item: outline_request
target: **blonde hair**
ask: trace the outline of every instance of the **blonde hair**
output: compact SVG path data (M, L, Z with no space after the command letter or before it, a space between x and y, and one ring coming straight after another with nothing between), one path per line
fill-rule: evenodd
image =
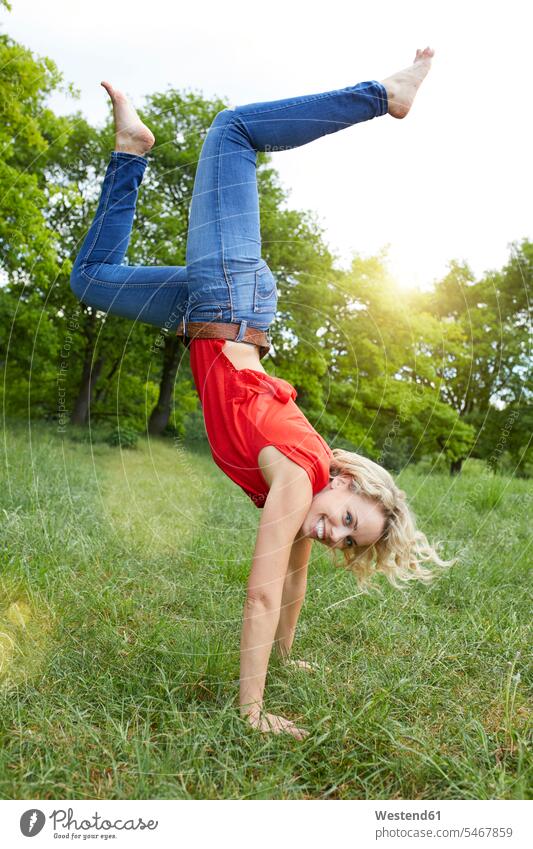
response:
M423 532L416 528L416 520L406 502L406 493L397 487L390 473L376 463L358 454L340 449L333 449L333 459L330 465L330 476L345 475L352 477L351 489L378 502L385 516L385 526L381 538L372 546L354 546L342 550L344 565L334 557L334 565L340 565L354 573L361 589L365 591L377 573L383 573L391 584L399 589L404 588L408 581L417 580L428 582L436 578L436 569L442 569L452 565L457 559L446 561L442 560ZM433 568L427 568L424 563L432 564Z

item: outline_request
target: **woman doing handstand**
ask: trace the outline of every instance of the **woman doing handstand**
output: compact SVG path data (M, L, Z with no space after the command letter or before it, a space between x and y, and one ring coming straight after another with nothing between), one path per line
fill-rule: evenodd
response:
M97 213L72 270L71 285L79 299L96 309L166 328L184 336L189 346L192 371L203 409L206 429L215 462L262 510L245 602L241 641L240 714L261 731L287 732L300 739L308 733L286 718L264 712L263 697L268 664L273 644L285 659L289 654L305 592L308 561L313 540L343 553L345 563L364 584L375 572L383 572L394 585L412 579L428 580L432 574L422 563L444 564L423 533L417 530L403 493L383 467L357 454L328 447L295 404L296 390L286 381L268 375L259 360L269 351L268 330L276 312L277 294L274 276L262 258L256 170L257 151L290 149L377 116L405 117L430 66L433 50L418 50L413 65L380 82L369 81L338 90L222 110L215 118L204 141L196 175L190 213L185 267L123 265L131 231L138 191L154 139L124 95L103 81L114 107L116 142L104 179Z

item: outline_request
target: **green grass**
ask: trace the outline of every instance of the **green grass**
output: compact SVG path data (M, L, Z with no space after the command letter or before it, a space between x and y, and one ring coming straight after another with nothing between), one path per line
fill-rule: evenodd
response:
M267 709L297 720L312 733L303 743L284 735L262 735L245 726L237 711L241 614L259 512L214 465L205 449L186 450L170 441L140 439L137 450L121 451L102 442L63 441L52 426L12 424L4 437L0 506L2 564L0 578L0 797L8 799L210 798L257 799L525 798L531 796L531 764L528 758L527 658L531 607L527 588L531 482L478 476L424 476L410 468L400 476L423 528L432 539L443 539L446 556L460 554L462 560L430 587L417 585L402 593L382 583L376 595L358 595L353 576L332 568L319 546L312 556L307 593L293 654L321 665L318 673L290 670L273 659L267 681Z

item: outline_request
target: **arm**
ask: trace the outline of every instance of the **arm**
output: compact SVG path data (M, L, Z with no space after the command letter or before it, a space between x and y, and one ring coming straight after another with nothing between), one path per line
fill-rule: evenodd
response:
M307 581L307 571L312 545L312 540L298 537L293 543L290 554L288 569L283 589L281 608L274 646L276 652L283 658L287 658L290 652L294 638L298 620L305 596Z
M264 507L258 531L251 572L248 583L241 640L240 706L242 716L250 715L257 716L262 709L264 688L269 659L280 616L283 588L288 568L292 543L306 515L312 500L312 488L305 470L285 458L278 467L275 479L271 483L269 494Z

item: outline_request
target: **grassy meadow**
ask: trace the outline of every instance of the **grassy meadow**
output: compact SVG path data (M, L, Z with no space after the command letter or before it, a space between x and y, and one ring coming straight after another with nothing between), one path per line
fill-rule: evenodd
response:
M531 481L487 476L474 461L456 478L409 468L400 475L420 524L432 540L443 540L445 556L460 555L460 561L430 586L414 585L401 592L380 581L373 595L359 595L353 575L332 567L324 550L317 545L310 565L307 595L292 655L320 665L312 674L271 660L265 701L269 711L293 718L312 733L303 743L287 735L262 735L245 724L238 714L239 645L242 609L259 511L214 465L205 446L187 447L171 440L141 440L136 450L115 449L88 432L78 442L49 425L11 423L5 430L2 448L0 612L0 797L7 799L215 799L517 799L531 796L527 665L531 610L529 571L533 490Z

